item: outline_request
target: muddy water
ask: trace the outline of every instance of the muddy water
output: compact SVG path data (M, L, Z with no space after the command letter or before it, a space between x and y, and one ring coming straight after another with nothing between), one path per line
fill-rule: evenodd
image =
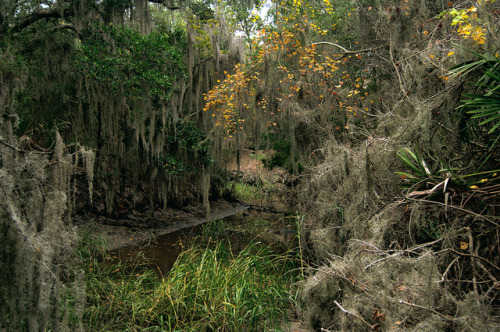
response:
M178 257L184 249L188 248L193 241L199 241L204 231L206 237L211 236L218 239L224 239L230 241L232 252L238 252L245 248L255 235L251 235L247 232L239 231L242 221L246 218L243 216L244 212L239 212L235 214L221 219L222 221L211 221L163 235L159 236L155 239L147 243L137 246L129 246L120 248L112 251L112 255L123 261L134 258L138 255L143 255L150 266L154 268L158 273L160 277L165 276L170 271ZM279 230L265 230L261 227L261 241L270 243L274 242L282 244L282 248L277 250L286 250L286 247L291 244L295 236L296 232L287 227L283 227Z
M182 250L182 238L188 240L183 233L185 231L179 231L161 236L149 245L139 246L129 246L120 248L113 251L111 255L118 258L120 260L125 261L133 258L140 254L142 254L150 264L150 265L156 269L160 276L166 275L170 269L171 269Z
M151 241L138 246L130 246L122 247L111 252L111 256L117 257L120 260L125 261L129 259L134 258L141 253L150 264L158 273L160 276L164 276L170 271L181 252L189 246L189 244L201 237L203 229L203 224L201 224L163 235L162 235ZM230 241L232 249L238 251L242 249L251 239L242 232L235 231L231 229L226 229L217 231L208 235L213 235L219 238L224 238ZM229 225L236 219L242 217L233 215L222 219L225 224ZM218 221L211 221L204 224L213 223Z

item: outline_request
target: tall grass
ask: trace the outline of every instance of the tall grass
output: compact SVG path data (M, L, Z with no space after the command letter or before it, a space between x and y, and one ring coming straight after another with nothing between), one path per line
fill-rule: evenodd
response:
M150 269L144 268L140 256L133 262L125 264L121 263L108 264L89 259L86 265L87 307L84 319L89 330L123 331L260 331L279 330L280 325L286 317L286 309L293 300L289 290L291 274L286 273L295 266L292 258L285 255L275 255L260 243L254 242L237 254L233 254L229 244L218 243L212 248L200 248L192 247L181 254L168 276L160 278Z

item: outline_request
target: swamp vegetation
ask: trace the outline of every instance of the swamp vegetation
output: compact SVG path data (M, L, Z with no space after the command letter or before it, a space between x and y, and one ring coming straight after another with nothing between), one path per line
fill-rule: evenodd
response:
M309 0L101 0L0 1L0 265L0 331L287 331L290 319L300 319L304 331L500 331L500 149L500 3L496 0ZM155 270L155 262L140 252L125 260L107 248L104 229L123 227L145 232L180 223L178 211L193 218L210 217L219 199L249 206L234 226L222 220L203 225L191 239L179 238L180 255L168 272ZM245 242L235 241L228 233L245 234ZM139 245L152 249L153 242Z

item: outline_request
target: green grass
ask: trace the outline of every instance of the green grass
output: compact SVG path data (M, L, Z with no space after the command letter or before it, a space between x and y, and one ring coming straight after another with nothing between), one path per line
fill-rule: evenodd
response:
M258 331L279 330L281 324L286 318L286 309L294 299L289 290L292 280L298 273L288 273L297 266L292 256L273 254L268 248L257 242L253 242L237 254L233 254L230 245L227 241L218 243L210 248L192 247L181 254L168 276L161 279L150 269L146 267L142 257L136 257L134 261L125 263L119 262L107 263L106 259L99 261L88 256L83 260L86 279L87 302L84 318L85 329L96 331Z
M259 200L263 198L264 194L261 186L256 186L252 185L242 182L237 181L233 181L229 183L229 188L233 191L236 198L243 201L247 202L248 201Z
M271 197L273 192L275 192L275 186L271 183L266 184L262 183L253 185L239 181L232 181L228 183L228 189L231 190L236 198L244 202L252 204L262 204L263 200L267 200Z

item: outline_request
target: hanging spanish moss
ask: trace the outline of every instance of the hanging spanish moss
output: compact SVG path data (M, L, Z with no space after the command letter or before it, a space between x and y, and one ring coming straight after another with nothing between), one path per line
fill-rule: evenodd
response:
M0 177L0 240L2 244L0 251L0 270L0 327L13 331L23 330L28 331L56 330L60 331L81 330L81 318L84 302L84 290L81 284L81 271L75 268L76 257L71 253L75 248L77 239L75 229L69 224L69 214L72 204L71 199L75 194L72 184L78 160L83 157L86 169L90 171L93 166L92 153L83 149L78 153L70 154L66 150L59 133L53 154L22 149L12 130L17 124L17 117L8 106L17 92L21 89L24 79L20 72L11 71L8 67L0 67L0 74ZM4 51L0 56L6 63L13 64L14 57ZM92 177L89 177L89 189L92 189Z

